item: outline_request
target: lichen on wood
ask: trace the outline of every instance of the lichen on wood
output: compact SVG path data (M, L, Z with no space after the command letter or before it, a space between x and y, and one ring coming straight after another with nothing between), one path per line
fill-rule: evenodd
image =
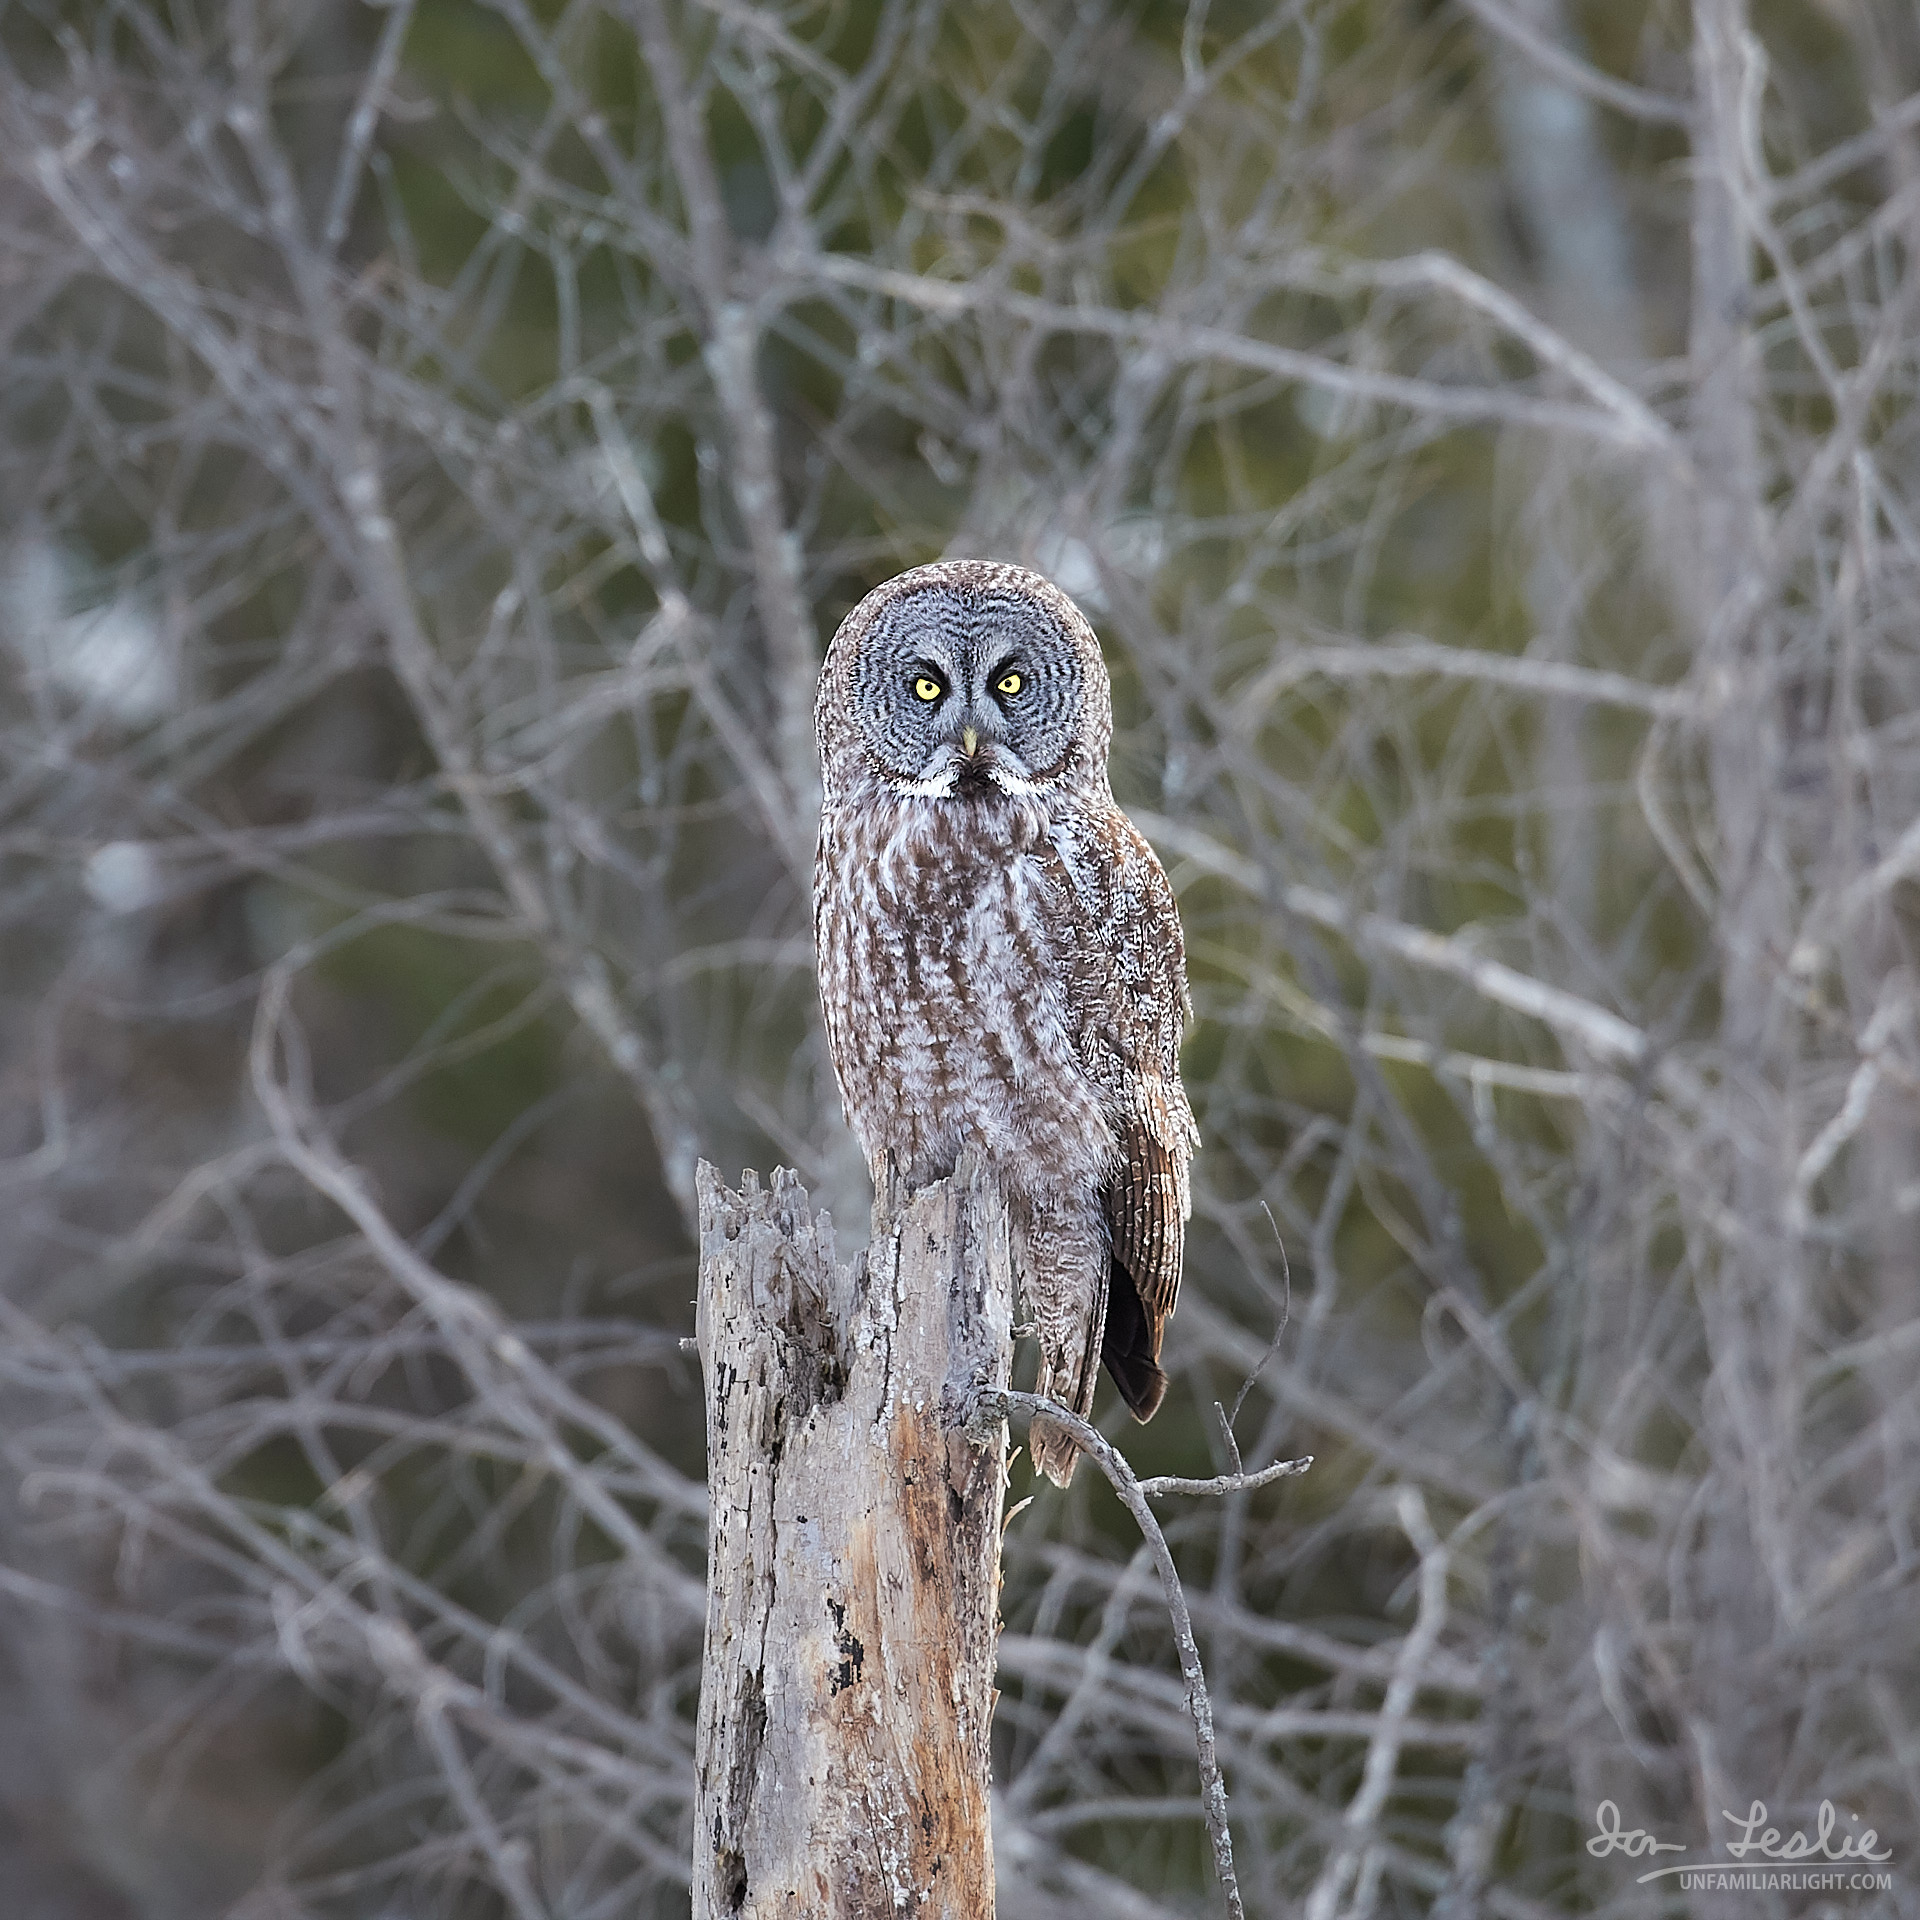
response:
M792 1174L776 1170L766 1191L750 1171L737 1194L703 1163L697 1182L701 1241L698 1335L706 1385L710 1504L706 1638L698 1732L693 1894L694 1920L892 1916L991 1920L990 1748L1006 1449L1005 1425L968 1431L971 1397L1009 1383L1013 1288L1004 1199L971 1163L946 1182L879 1199L869 1255L842 1267L834 1259L831 1227Z

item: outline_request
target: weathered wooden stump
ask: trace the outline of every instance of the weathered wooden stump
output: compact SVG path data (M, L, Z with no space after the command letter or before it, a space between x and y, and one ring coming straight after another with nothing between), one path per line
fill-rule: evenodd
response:
M1009 1382L1013 1288L1004 1199L973 1167L915 1194L881 1196L867 1259L836 1267L829 1225L814 1219L796 1177L777 1170L766 1193L750 1171L737 1195L704 1163L698 1173L701 1240L697 1331L706 1387L710 1499L707 1624L698 1728L693 1898L694 1920L937 1917L990 1920L995 1904L988 1792L1007 1434L996 1424L983 1442L963 1429L968 1394Z

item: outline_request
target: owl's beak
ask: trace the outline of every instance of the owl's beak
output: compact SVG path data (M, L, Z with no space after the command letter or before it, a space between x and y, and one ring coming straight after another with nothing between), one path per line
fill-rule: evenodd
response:
M962 729L962 741L965 754L968 758L972 758L977 752L979 741L978 731L973 727L969 726Z

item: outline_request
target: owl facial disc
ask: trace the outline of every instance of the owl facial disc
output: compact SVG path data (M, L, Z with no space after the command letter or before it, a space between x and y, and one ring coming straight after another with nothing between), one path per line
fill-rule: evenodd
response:
M1101 778L1110 723L1110 699L1097 644L1072 604L1040 578L1015 568L934 566L895 579L855 611L837 637L823 690L822 722L830 729L845 724L872 778L897 795L945 799L1037 795L1086 776Z

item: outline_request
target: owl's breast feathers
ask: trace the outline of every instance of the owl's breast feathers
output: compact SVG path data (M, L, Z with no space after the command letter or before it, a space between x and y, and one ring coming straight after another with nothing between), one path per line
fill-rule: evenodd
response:
M968 1141L986 1146L1015 1187L1033 1195L1097 1192L1112 1247L1103 1356L1134 1413L1148 1418L1165 1388L1158 1357L1181 1277L1191 1155L1199 1141L1177 1066L1187 1006L1183 939L1171 886L1153 851L1111 799L1052 809L994 794L973 799L872 798L823 819L815 920L830 1046L848 1112L871 1162L891 1150L914 1179L943 1175Z
M968 1143L983 1146L1013 1184L1037 1191L1087 1189L1101 1179L1119 1152L1102 1089L1081 1063L1075 1044L1069 973L1052 947L1045 899L1047 815L1035 801L995 794L959 799L875 795L824 815L815 893L816 940L830 1047L847 1112L871 1163L890 1151L913 1180L942 1177Z

